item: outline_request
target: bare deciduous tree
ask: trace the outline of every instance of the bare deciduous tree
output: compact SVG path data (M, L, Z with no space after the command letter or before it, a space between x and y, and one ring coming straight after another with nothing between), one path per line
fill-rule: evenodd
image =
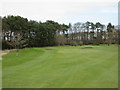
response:
M24 38L22 33L18 32L20 33L16 32L17 33L13 32L10 38L10 39L7 40L7 43L12 46L12 47L16 49L16 56L18 56L18 53L19 49L26 47L28 44L26 43L27 41L28 40Z

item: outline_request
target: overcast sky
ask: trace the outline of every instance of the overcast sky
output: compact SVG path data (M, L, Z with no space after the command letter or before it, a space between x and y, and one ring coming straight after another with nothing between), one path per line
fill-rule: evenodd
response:
M109 22L110 22L115 25L117 25L118 21L118 1L120 0L2 0L2 4L0 6L2 8L2 12L1 14L2 16L13 15L19 15L26 18L33 20L41 21L43 22L47 20L52 20L56 21L60 23L66 23L64 24L73 23L71 24L78 22L83 22L90 21L96 23L96 22L100 22L104 24L106 24Z

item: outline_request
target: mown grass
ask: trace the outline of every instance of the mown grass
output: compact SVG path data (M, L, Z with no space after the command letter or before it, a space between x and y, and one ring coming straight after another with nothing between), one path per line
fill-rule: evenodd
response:
M19 51L19 55L17 57L15 51L13 51L3 57L2 65L3 67L3 88L117 88L118 86L118 50L117 46L114 45L108 46L103 45L99 46L90 46L86 45L88 46L66 46L52 47L38 48L34 48L24 49ZM81 49L84 47L93 47L91 48L87 48Z

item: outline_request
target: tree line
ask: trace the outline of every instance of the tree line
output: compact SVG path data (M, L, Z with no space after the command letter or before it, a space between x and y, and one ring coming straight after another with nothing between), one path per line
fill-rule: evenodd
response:
M92 22L87 21L86 23L79 23L81 22L76 23L73 25L69 24L69 29L65 32L67 33L62 35L67 35L64 37L67 37L67 44L78 45L93 44L97 45L102 44L108 44L108 45L112 44L116 44L120 43L118 41L119 37L118 36L118 31L119 33L118 27L115 26L110 23L108 23L108 25L101 24L100 22L95 23L95 24Z
M72 24L67 25L63 23L64 24L58 24L60 23L50 20L45 21L47 22L40 22L33 20L29 20L20 16L16 16L11 15L3 17L2 18L2 36L1 34L2 42L2 49L7 49L18 48L16 49L27 47L43 47L47 46L66 45L76 45L95 44L109 44L107 45L114 44L118 44L118 31L115 27L115 26L110 23L106 26L100 23L99 22L95 24L87 21L86 23L79 23L79 22L72 25Z

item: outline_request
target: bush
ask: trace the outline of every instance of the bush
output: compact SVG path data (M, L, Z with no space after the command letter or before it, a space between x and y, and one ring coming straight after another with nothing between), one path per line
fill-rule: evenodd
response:
M55 38L56 44L59 45L65 45L66 43L66 39L65 35L56 35Z
M13 47L6 42L8 41L3 40L2 43L2 50L7 49L13 49Z

